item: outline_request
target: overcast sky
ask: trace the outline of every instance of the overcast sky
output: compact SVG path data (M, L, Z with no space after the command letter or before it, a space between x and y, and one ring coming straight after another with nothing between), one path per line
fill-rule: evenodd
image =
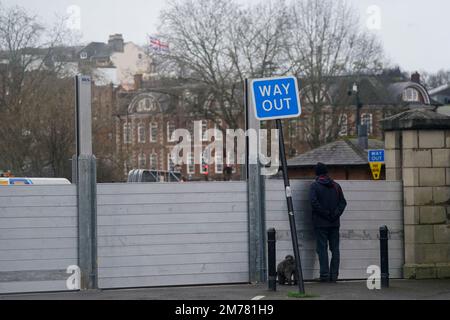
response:
M360 12L363 25L366 26L366 21L370 21L370 31L378 34L384 45L385 50L392 63L400 65L406 71L425 70L433 72L443 68L450 69L450 36L448 20L450 12L450 0L348 0ZM123 33L126 41L131 41L141 44L145 43L146 35L155 32L157 27L159 12L165 5L165 0L33 0L0 0L3 5L19 5L40 16L45 22L50 23L56 15L64 15L72 4L81 8L81 30L83 37L83 42L96 41L106 42L109 35L115 33ZM258 0L238 0L243 3L247 1L255 2ZM380 19L377 20L378 7ZM381 24L377 25L378 20Z

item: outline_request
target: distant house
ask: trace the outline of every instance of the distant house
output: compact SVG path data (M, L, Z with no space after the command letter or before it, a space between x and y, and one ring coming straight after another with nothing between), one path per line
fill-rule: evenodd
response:
M325 145L288 160L288 167L290 179L315 179L315 167L318 162L322 162L328 166L330 176L335 179L342 180L371 180L372 176L370 166L368 160L368 155L367 150L361 148L358 144L358 139L343 139ZM384 142L376 139L369 139L368 142L369 149L384 149ZM385 179L385 172L383 170L381 179Z
M125 42L122 34L114 34L109 37L108 43L98 42L92 42L78 52L79 63L81 69L88 68L94 71L94 79L97 85L107 85L111 83L117 86L120 85L124 88L129 88L134 86L134 79L135 75L139 74L146 78L150 77L153 65L152 60L146 53L144 49L137 45L131 42Z

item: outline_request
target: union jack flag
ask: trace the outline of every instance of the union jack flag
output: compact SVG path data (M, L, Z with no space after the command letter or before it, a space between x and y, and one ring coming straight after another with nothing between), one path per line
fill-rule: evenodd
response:
M161 42L161 40L155 37L151 36L149 36L149 40L150 48L153 50L157 52L163 53L167 53L170 51L169 46L168 44Z

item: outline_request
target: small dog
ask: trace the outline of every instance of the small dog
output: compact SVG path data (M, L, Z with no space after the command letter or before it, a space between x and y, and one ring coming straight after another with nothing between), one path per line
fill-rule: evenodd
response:
M285 284L292 285L294 281L294 285L297 284L297 280L296 263L293 256L289 255L278 265L277 270L278 282L281 286Z

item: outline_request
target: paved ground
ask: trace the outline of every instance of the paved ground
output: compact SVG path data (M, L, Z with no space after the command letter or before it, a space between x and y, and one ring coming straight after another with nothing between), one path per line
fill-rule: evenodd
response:
M117 300L250 300L256 297L266 300L283 300L288 299L288 293L297 291L297 287L290 287L284 286L278 287L278 292L268 292L266 285L229 285L223 286L189 287L133 289L125 290L107 290L87 292L48 293L21 295L0 295L0 300ZM340 299L351 300L391 300L395 299L404 300L427 299L434 300L450 300L450 280L423 280L419 281L407 280L392 281L389 289L371 291L367 289L366 283L361 281L353 282L339 282L335 284L307 283L306 288L307 293L317 295L319 300L336 300Z

